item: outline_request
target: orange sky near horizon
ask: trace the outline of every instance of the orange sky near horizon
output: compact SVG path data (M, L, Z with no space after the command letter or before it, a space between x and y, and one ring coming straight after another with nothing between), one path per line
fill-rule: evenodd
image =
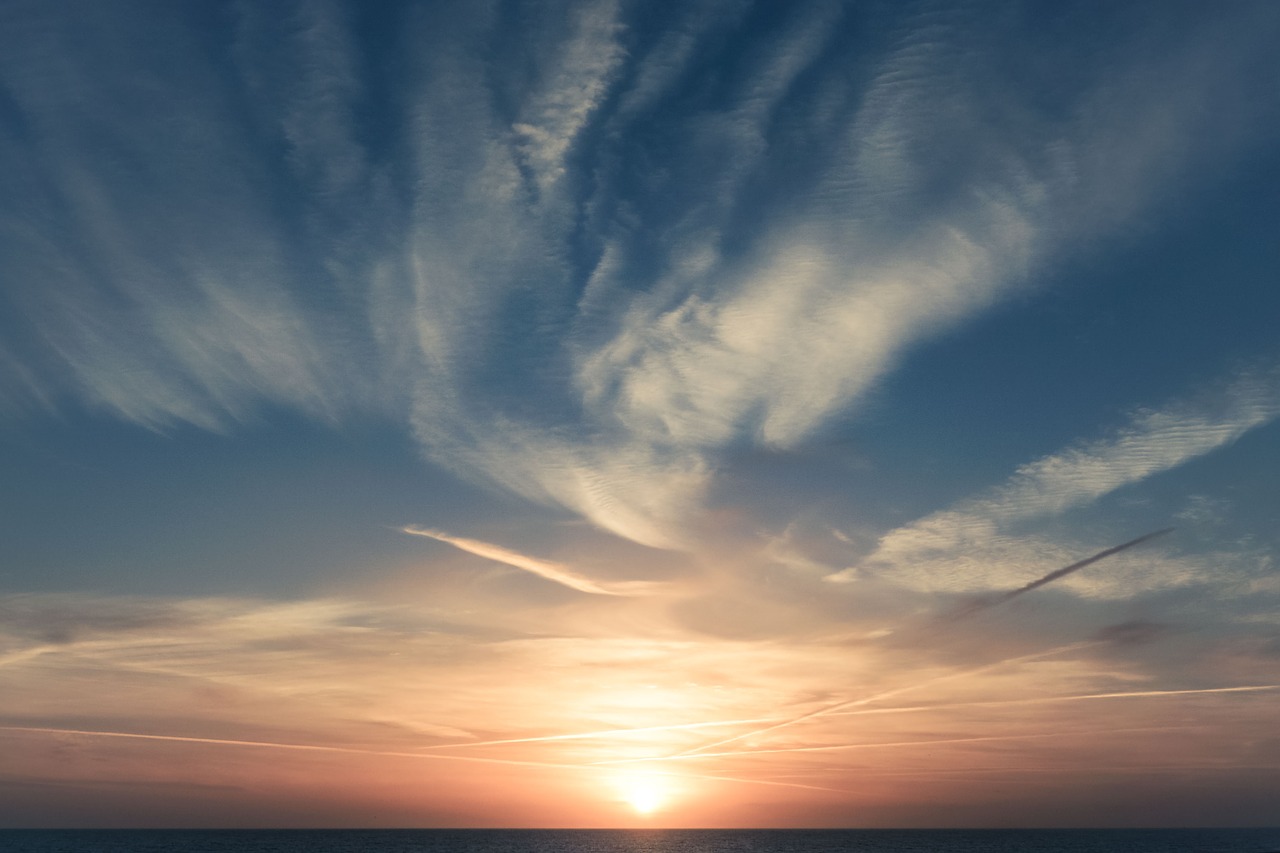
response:
M410 630L407 610L389 605L359 613L332 601L282 606L223 601L183 626L175 609L166 616L172 627L140 638L83 640L45 646L2 661L19 690L9 719L60 714L59 725L0 726L7 772L42 781L14 794L19 802L56 788L85 825L351 825L572 827L1085 825L1100 815L1137 815L1155 824L1249 806L1249 779L1277 772L1267 756L1237 734L1270 729L1280 684L1256 684L1221 661L1186 676L1200 686L1159 687L1134 668L1149 644L1104 638L1055 642L1051 624L1033 641L1015 635L1049 614L1030 601L958 621L926 620L897 632L814 633L783 642L618 637L594 616L592 636L516 638L470 644L462 636ZM346 622L342 640L311 646L306 638ZM1221 800L1192 796L1206 778L1222 779ZM617 600L619 616L640 602Z

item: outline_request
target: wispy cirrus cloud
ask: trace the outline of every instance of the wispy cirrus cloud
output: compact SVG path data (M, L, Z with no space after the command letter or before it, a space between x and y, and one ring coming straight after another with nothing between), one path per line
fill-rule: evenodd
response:
M566 173L568 154L602 101L625 56L619 37L623 28L620 5L616 2L600 2L567 9L567 17L571 20L567 37L553 48L553 56L548 63L551 70L544 75L545 84L532 95L522 110L522 117L511 126L520 139L518 145L523 164L532 172L533 182L541 193L548 193Z
M1024 88L1001 73L1001 48L1040 38L1014 20L922 4L871 27L839 4L798 4L761 29L758 9L743 3L694 3L664 29L614 0L546 4L525 12L518 45L491 4L446 4L430 17L412 7L390 12L394 27L335 0L309 0L267 10L234 5L220 29L175 6L141 28L139 8L106 17L93 6L16 10L0 69L17 121L0 139L6 162L34 165L4 170L5 258L13 342L1 386L17 407L80 400L147 427L183 421L218 430L270 406L287 406L328 421L370 409L406 425L432 460L466 477L574 511L618 535L661 547L690 547L708 486L725 452L746 445L792 448L858 408L912 348L1030 287L1031 274L1135 217L1174 180L1263 133L1219 101L1221 90L1269 48L1274 19L1251 7L1200 25L1131 33L1148 53L1108 45L1047 45L1064 66L1086 49L1089 70Z
M543 493L616 532L654 544L679 543L679 523L698 502L700 471L711 472L718 451L744 441L792 447L837 414L846 411L885 375L908 346L991 305L1020 285L1031 266L1052 259L1064 244L1096 233L1105 223L1062 217L1083 196L1104 188L1116 198L1111 215L1122 218L1141 206L1145 185L1131 183L1123 201L1105 174L1082 172L1072 151L1085 149L1095 128L1085 122L1044 123L1032 147L979 154L1000 131L969 114L982 100L973 87L983 74L948 48L965 24L945 21L922 41L913 35L889 54L860 107L847 111L846 138L859 143L816 157L803 200L774 187L775 216L752 226L746 250L727 257L722 248L742 238L741 204L774 181L775 162L762 156L777 128L777 102L802 74L818 74L826 30L815 12L812 32L800 25L721 109L684 123L691 156L667 162L674 175L699 164L705 193L658 218L646 215L646 194L622 197L626 169L597 169L595 194L586 203L601 246L578 311L568 397L575 422L566 428L585 437L572 449L561 444L563 431L541 429L529 421L501 421L505 436L471 464L508 485L525 475L524 495ZM944 101L964 132L946 142L973 155L962 193L934 196L939 177L930 162L949 162L954 152L931 151L933 121ZM628 114L600 106L599 125L619 138L630 130ZM526 447L525 459L556 459L560 464L524 464L495 448L504 442ZM801 121L832 122L829 104ZM608 148L580 153L609 167ZM622 211L648 225L644 243ZM590 491L564 484L585 478L594 482ZM1166 102L1162 108L1177 114L1190 104ZM609 463L616 457L637 460L624 468ZM659 170L654 188L668 189ZM429 447L438 433L423 431Z
M449 544L468 553L513 567L577 591L597 595L621 595L636 594L643 590L652 590L653 585L645 582L599 583L558 562L529 556L495 544L448 534L443 532L420 527L409 526L401 529L406 533L425 537Z
M885 534L872 554L859 565L829 576L829 581L855 580L863 569L888 571L907 584L923 583L930 588L989 588L1010 584L1018 570L1018 555L1039 566L1046 556L1031 556L1037 549L1046 550L1044 542L1031 543L1018 535L1017 526L1029 520L1056 516L1231 444L1249 431L1273 422L1280 414L1280 386L1274 368L1246 372L1199 396L1172 402L1159 409L1141 409L1130 416L1127 424L1105 438L1079 444L1022 466L1002 485Z
M236 118L232 95L214 67L190 60L200 52L199 38L178 10L168 10L152 21L164 38L153 41L134 14L107 15L84 3L70 21L49 10L18 10L2 73L19 120L3 138L9 162L38 162L35 170L6 170L4 178L19 206L6 208L9 253L7 297L29 324L19 327L27 366L53 399L83 401L149 427L182 420L213 429L246 417L264 401L279 402L324 419L355 399L343 359L324 332L323 314L297 286L307 276L291 262L283 224L272 209L249 129ZM126 71L116 62L121 54L132 57Z

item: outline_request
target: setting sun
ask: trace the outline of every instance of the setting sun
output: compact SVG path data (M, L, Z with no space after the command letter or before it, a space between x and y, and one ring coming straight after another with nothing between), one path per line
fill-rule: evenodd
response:
M646 775L633 775L621 778L618 782L622 800L626 803L639 815L649 815L662 808L669 799L669 792L662 779Z

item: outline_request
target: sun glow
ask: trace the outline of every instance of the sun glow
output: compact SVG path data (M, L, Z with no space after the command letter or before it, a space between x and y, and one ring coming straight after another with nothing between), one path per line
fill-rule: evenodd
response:
M617 780L622 799L638 814L644 816L650 815L662 808L668 800L669 792L659 776L637 774L623 777Z

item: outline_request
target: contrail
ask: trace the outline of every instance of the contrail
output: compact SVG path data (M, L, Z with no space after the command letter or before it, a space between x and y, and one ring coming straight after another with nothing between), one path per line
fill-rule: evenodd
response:
M827 752L885 748L896 748L1028 740L1121 733L1180 731L1204 727L1187 725L1183 726L1157 726L1050 732L1019 735L976 736L957 738L886 742L867 742L814 746L740 750L733 751L688 753L675 756L629 758L594 762L599 766L664 761L683 761L710 758L720 758L774 754Z
M372 756L395 757L475 763L566 769L582 769L585 765L465 756L432 754L430 753L367 749L322 745L163 735L41 727L14 726L2 725L0 731L69 735L95 737L228 746L298 751L324 752Z
M996 707L1121 698L1135 698L1203 694L1239 693L1280 690L1280 684L1188 689L1114 692L1020 699L981 701L838 711L829 712L829 716L853 716L921 712L971 707ZM420 748L419 752L487 747L501 745L547 743L563 741L598 739L651 733L767 723L786 722L777 718L748 718L643 727L611 729L563 734L440 744Z
M1028 775L1049 775L1058 776L1071 772L1078 772L1081 768L1070 768L1046 766L1031 767L967 767L956 769L930 767L926 769L902 771L886 771L861 767L858 772L859 778L918 778L922 781L948 776L1002 773ZM1103 766L1088 764L1087 771L1089 775L1134 773L1148 775L1164 772L1221 772L1258 771L1274 773L1280 769L1280 764L1190 764ZM814 770L815 774L823 771Z
M387 750L372 750L349 747L180 736L56 728L0 725L0 731L46 734L53 734L241 747L348 754L370 756L439 760L484 764L599 772L601 764L575 764L432 754ZM726 776L654 771L659 775L680 779L700 779L757 785L786 787L848 794L848 790L797 783Z
M695 774L662 774L679 778L686 778L760 785L784 787L822 791L843 794L850 794L855 792L849 790L829 787L773 780L753 779L715 775ZM596 768L601 765L588 765L592 768Z
M1096 644L1095 642L1076 644L1022 658L1013 658L984 667L928 681L923 684L894 690L857 700L842 702L795 717L764 728L751 731L729 738L676 753L672 757L696 753L747 738L762 735L815 717L828 715L844 708L864 704L951 678L981 673L990 668L1021 660L1025 660ZM949 617L946 621L952 621L1002 603L1066 576L1105 558L1172 531L1173 528L1166 528L1145 535L1105 550L1077 562L1054 571L1017 589L1002 594L996 597L975 602Z
M969 702L854 710L833 712L832 716L847 716L922 712L970 707L997 707L1021 705L1032 705L1103 699L1156 697L1201 694L1241 693L1280 690L1280 684L1210 688L1115 692L1018 699L977 701Z
M520 744L604 738L639 734L721 727L735 725L746 725L773 722L777 718L749 718L745 719L723 720L643 727L627 728L531 737L462 742L421 747L422 751L483 747L512 744Z
M677 758L698 753L745 739L759 736L815 718L830 715L842 709L862 705L954 679L983 673L1006 665L1050 656L1102 644L1101 641L1085 641L1054 648L1046 651L1006 659L974 669L953 673L903 687L893 689L857 699L848 700L826 706L763 728L753 730L676 753L668 757Z
M1172 532L1174 528L1165 528L1145 535L1097 553L1077 562L1051 572L1021 587L993 597L979 599L961 608L949 616L949 620L964 618L982 610L997 606L1047 584L1076 572L1094 563L1155 538Z

